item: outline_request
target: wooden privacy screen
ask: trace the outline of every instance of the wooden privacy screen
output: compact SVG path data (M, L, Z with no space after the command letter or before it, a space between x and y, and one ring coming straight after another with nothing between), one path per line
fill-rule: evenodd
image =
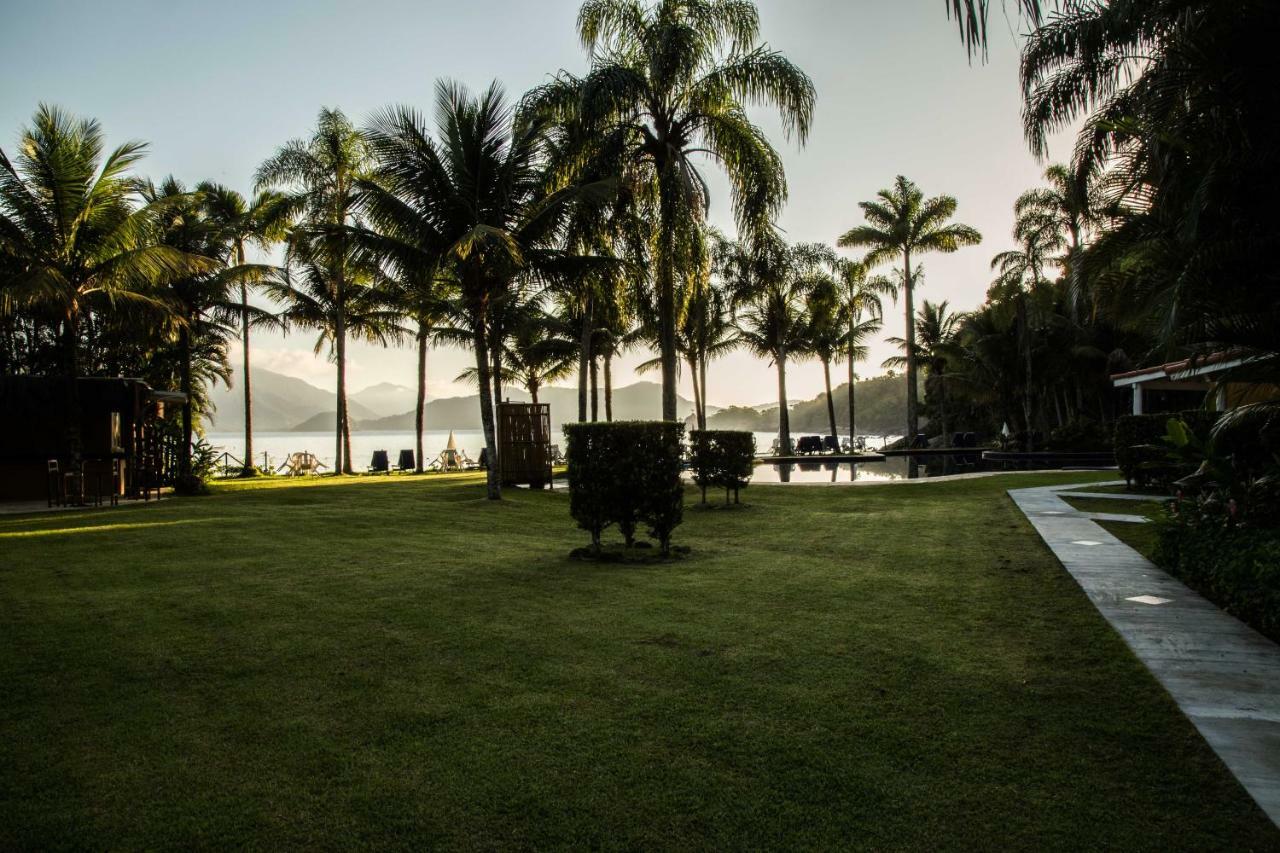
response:
M552 482L551 428L549 404L516 403L506 402L498 404L498 458L500 477L503 484L526 484L540 489Z

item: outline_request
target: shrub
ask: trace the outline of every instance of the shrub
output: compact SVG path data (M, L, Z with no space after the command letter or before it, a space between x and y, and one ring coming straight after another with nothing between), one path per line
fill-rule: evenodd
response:
M593 550L599 553L602 533L611 524L617 524L628 546L633 545L635 528L641 523L646 524L650 535L658 540L664 556L670 554L671 534L683 519L683 487L680 480L680 461L683 424L668 422L572 423L565 426L570 492L570 510L579 527L591 533Z
M1168 422L1173 419L1182 420L1196 436L1206 439L1220 413L1198 409L1175 413L1120 416L1117 420L1114 433L1114 451L1118 467L1128 483L1143 485L1153 479L1170 481L1191 471L1179 468L1165 449L1163 440L1168 430Z
M1223 608L1271 638L1280 642L1280 529L1238 520L1236 503L1213 493L1189 499L1181 498L1171 504L1166 518L1159 523L1156 559L1161 566Z
M715 486L725 489L725 503L728 504L731 492L735 504L739 502L739 490L747 485L751 476L756 449L754 436L751 432L722 430L706 430L691 432L691 462L695 481L702 489L702 503L706 504L707 486Z
M1085 418L1072 420L1052 430L1047 445L1047 449L1064 452L1083 452L1105 450L1111 445L1111 436L1098 422Z

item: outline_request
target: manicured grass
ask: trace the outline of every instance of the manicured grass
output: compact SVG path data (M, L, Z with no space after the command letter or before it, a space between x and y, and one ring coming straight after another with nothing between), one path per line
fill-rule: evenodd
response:
M213 497L79 514L0 519L0 602L6 621L0 652L0 848L257 848L468 847L763 848L1276 849L1280 836L1042 545L1003 490L1092 478L1073 472L882 487L749 487L739 511L690 509L676 540L695 549L688 560L649 567L582 564L564 556L586 536L572 527L564 494L511 493L500 506L485 502L475 476L248 483L219 487Z

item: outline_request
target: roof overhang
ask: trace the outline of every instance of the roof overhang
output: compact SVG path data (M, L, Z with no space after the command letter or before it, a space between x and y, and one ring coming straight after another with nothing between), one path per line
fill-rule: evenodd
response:
M1240 357L1230 357L1220 353L1197 361L1188 359L1157 366L1112 375L1111 379L1114 387L1125 387L1158 383L1165 385L1169 383L1187 383L1191 388L1202 387L1211 383L1210 376L1241 365L1245 360Z

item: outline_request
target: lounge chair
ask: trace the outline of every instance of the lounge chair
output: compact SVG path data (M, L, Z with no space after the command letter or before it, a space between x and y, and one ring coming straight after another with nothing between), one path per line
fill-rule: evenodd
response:
M290 454L284 463L277 468L277 472L286 472L288 476L301 476L318 473L321 468L327 467L313 454L308 451L301 451Z
M805 455L822 452L823 447L823 442L821 436L801 436L798 441L797 450L799 454Z
M411 449L402 449L399 453L398 461L395 470L399 472L411 472L416 470L415 457L415 452Z
M476 464L467 457L464 450L453 448L443 449L430 466L431 470L443 472L466 470Z
M827 435L822 437L822 445L824 452L839 453L841 450L840 443L838 437L830 435Z
M388 451L384 450L374 450L371 461L368 467L368 473L375 474L381 473L386 474L390 474L390 469Z

